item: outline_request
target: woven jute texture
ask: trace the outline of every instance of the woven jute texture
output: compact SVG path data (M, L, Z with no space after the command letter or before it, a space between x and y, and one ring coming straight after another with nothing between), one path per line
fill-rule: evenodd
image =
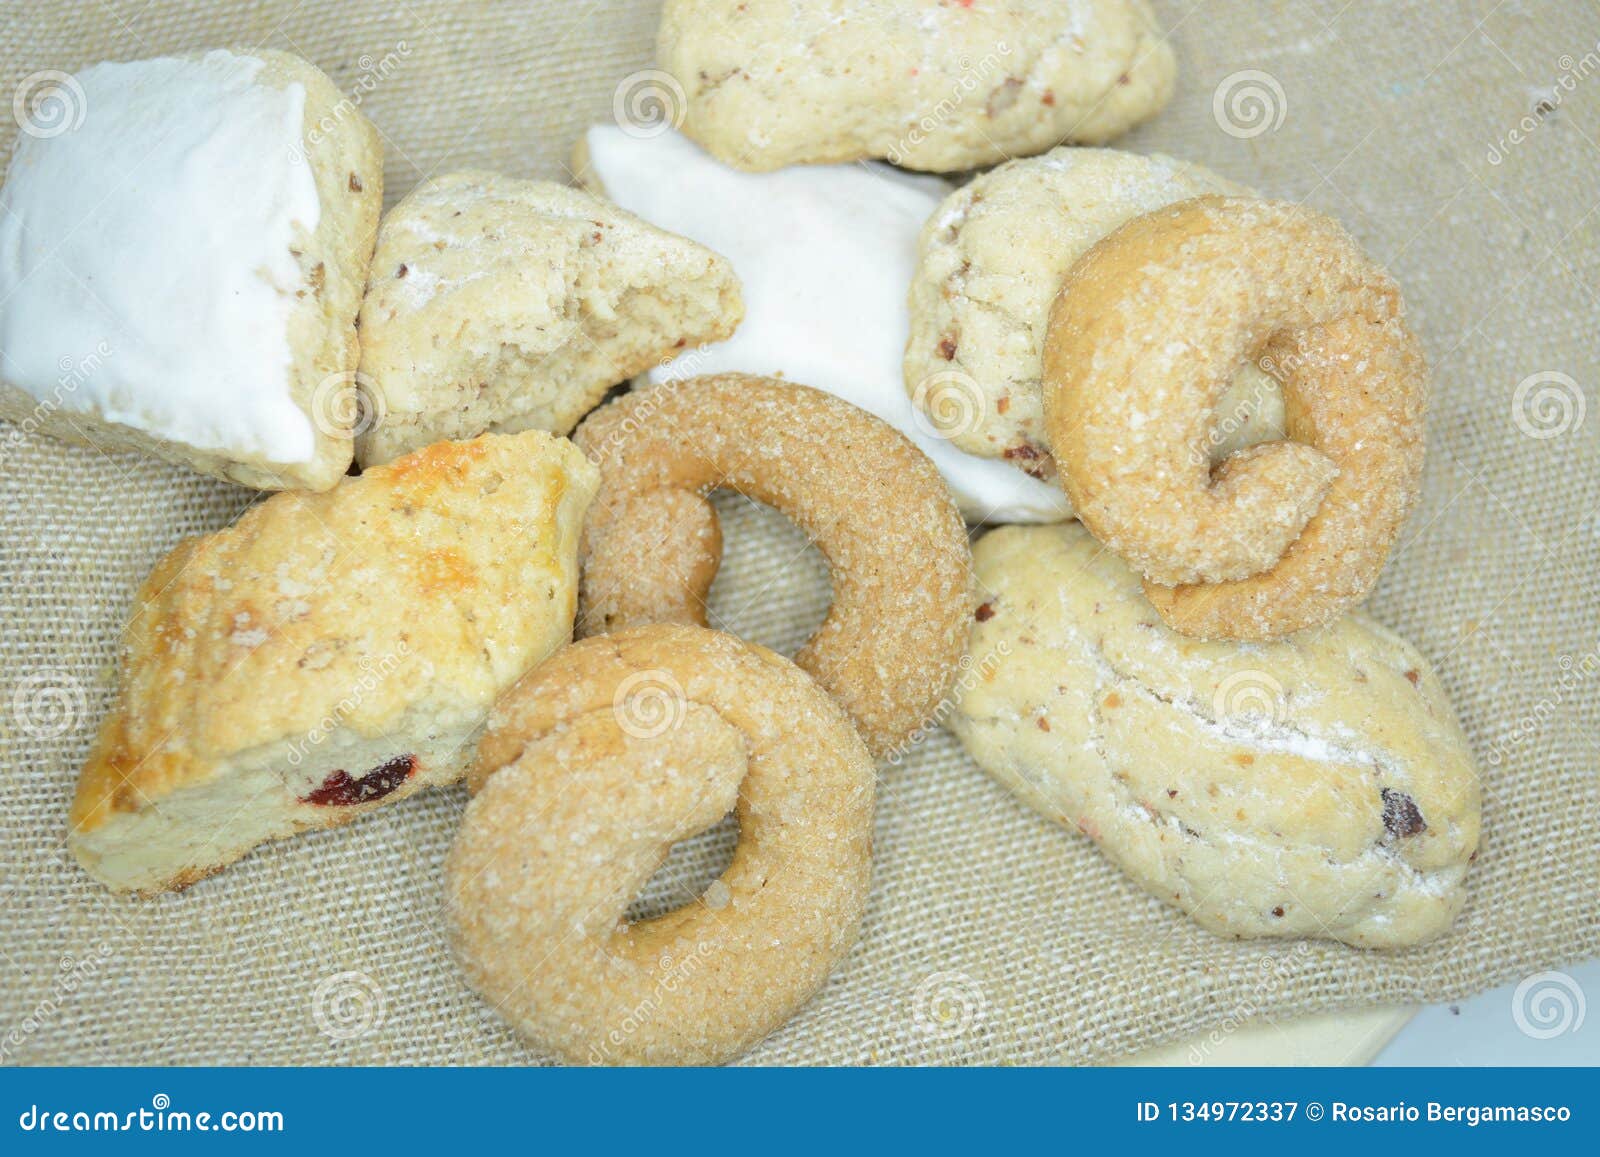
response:
M1017 805L941 732L883 776L872 903L859 946L817 999L746 1059L758 1063L1098 1061L1199 1032L1226 1033L1253 1013L1277 1017L1385 1002L1444 1001L1600 952L1600 733L1600 399L1596 398L1600 264L1600 20L1589 2L1170 2L1158 6L1178 52L1182 80L1172 107L1120 145L1188 157L1266 192L1334 213L1397 275L1436 369L1425 496L1368 610L1412 639L1439 669L1483 765L1486 831L1464 915L1450 938L1418 950L1376 954L1323 943L1229 942L1207 934L1131 885L1088 844ZM273 845L180 895L147 902L115 900L83 874L63 848L65 817L77 770L112 692L118 635L139 579L180 537L226 525L254 495L147 460L75 450L5 427L0 454L0 1053L8 1063L527 1063L540 1061L461 982L447 955L440 915L442 861L465 798L459 788L403 803L350 826ZM650 64L656 12L652 3L224 0L39 0L0 13L0 97L37 72L219 45L284 47L321 65L383 130L389 203L427 174L468 166L562 179L567 151L584 125L611 118L619 81ZM824 612L822 563L782 518L736 499L722 502L730 556L714 593L718 621L769 645L792 649ZM705 881L732 838L725 828L678 852L652 887L657 908Z

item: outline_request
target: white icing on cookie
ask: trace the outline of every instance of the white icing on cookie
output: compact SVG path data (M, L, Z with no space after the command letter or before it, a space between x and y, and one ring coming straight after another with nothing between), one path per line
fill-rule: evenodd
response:
M0 378L68 411L98 411L105 419L196 448L289 463L310 461L314 451L313 425L291 397L290 314L305 278L290 247L316 229L321 205L301 139L306 90L298 83L279 88L258 81L262 60L214 50L197 59L169 58L97 64L77 74L85 114L78 128L48 137L21 135L0 201Z
M903 385L902 361L909 331L907 292L914 271L918 232L951 187L941 179L911 175L878 163L793 167L762 174L741 173L721 164L676 132L640 139L612 126L591 127L586 137L592 173L611 200L657 225L697 241L728 257L742 282L747 315L732 339L687 353L651 375L653 381L733 371L780 376L836 394L891 423L924 450L939 468L968 521L1053 522L1069 516L1061 489L1029 477L1005 462L967 455L919 421Z

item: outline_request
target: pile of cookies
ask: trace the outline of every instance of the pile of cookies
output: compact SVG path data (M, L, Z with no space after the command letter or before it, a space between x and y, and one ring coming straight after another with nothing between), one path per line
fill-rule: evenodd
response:
M1143 0L1062 6L894 0L808 5L667 0L657 53L681 100L659 124L594 128L575 147L580 189L477 171L429 178L381 218L382 155L376 131L311 64L279 52L214 52L85 69L88 116L76 132L21 141L0 199L0 413L30 433L149 453L273 494L225 530L181 544L150 573L125 637L121 689L80 777L68 842L87 871L112 890L144 895L191 885L261 845L464 779L472 794L445 868L448 935L467 982L537 1046L577 1063L715 1063L735 1056L791 1018L852 948L868 901L875 782L939 722L1020 799L1093 841L1138 883L1216 932L1400 947L1443 934L1459 909L1480 821L1473 759L1438 681L1412 646L1359 615L1420 488L1427 369L1394 283L1335 222L1179 161L1092 148L1160 110L1175 66ZM832 609L792 661L708 626L706 602L722 556L712 490L732 489L793 519L830 564ZM697 902L651 920L629 920L629 906L671 849L732 813L740 830L731 865ZM953 174L1003 162L961 186L903 170Z

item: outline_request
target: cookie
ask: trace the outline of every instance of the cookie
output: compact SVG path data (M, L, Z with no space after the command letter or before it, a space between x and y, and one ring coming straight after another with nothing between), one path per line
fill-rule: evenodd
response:
M361 319L360 385L369 397L365 426L356 447L362 465L382 462L436 440L537 428L566 434L611 386L673 358L685 348L728 337L743 315L739 285L727 260L698 244L662 231L594 196L549 182L519 180L487 172L463 172L432 179L419 186L384 218Z
M445 865L445 915L454 952L470 985L533 1044L576 1064L707 1064L727 1061L779 1028L818 990L854 944L869 895L875 774L870 757L843 711L801 669L774 653L718 632L680 625L654 624L574 644L537 667L496 705L468 778L473 794ZM728 868L700 899L650 920L629 921L627 907L677 843L712 826L732 812L741 831Z
M1142 215L1114 231L1072 267L1052 307L1043 358L1044 417L1060 459L1061 481L1085 527L1145 577L1147 595L1168 626L1195 637L1264 641L1323 624L1359 604L1371 590L1420 491L1430 370L1394 279L1336 221L1301 204L1207 195ZM1229 374L1253 348L1285 368L1286 437L1231 456L1215 471L1205 460L1217 409L1230 386Z
M1145 0L1079 0L1070 4L1042 4L1019 0L949 3L944 0L839 0L796 5L788 0L667 0L657 41L657 61L683 88L682 130L730 166L762 172L790 165L882 158L907 168L938 172L962 171L1044 151L1065 142L1097 144L1113 139L1164 107L1174 88L1175 61Z
M0 316L0 415L32 432L102 449L143 451L238 483L265 489L332 487L351 464L354 409L346 403L358 356L355 324L382 201L382 157L377 132L320 71L294 55L273 51L222 52L93 65L72 79L81 96L81 123L63 132L20 137L0 200Z
M1246 189L1197 165L1167 157L1101 149L1059 148L1044 156L1006 164L949 194L921 231L916 269L909 294L911 331L904 358L904 385L913 402L967 454L1003 459L1039 478L1054 478L1057 472L1042 411L1041 358L1051 304L1069 268L1095 244L1131 218L1169 204L1208 193L1243 194ZM1214 462L1248 445L1283 437L1282 393L1270 362L1243 366L1216 413L1209 450Z
M113 890L146 893L182 887L220 869L264 841L337 824L421 789L458 780L471 753L469 742L498 694L569 637L576 607L578 535L599 474L569 442L540 432L434 445L319 494L285 493L254 507L229 529L183 543L158 564L138 594L137 611L126 633L121 693L82 772L71 814L69 844L86 871Z
M1236 937L1287 936L1328 938L1363 947L1397 947L1443 936L1464 903L1464 879L1478 845L1479 781L1471 752L1439 680L1412 645L1370 620L1350 615L1321 630L1258 646L1195 641L1167 629L1140 593L1139 579L1076 523L1045 528L1004 527L985 536L973 550L982 598L969 647L978 679L966 681L948 724L978 764L1038 812L1089 838L1141 886L1215 932Z
M626 395L595 411L574 434L574 441L602 470L602 484L583 534L579 634L597 634L667 619L708 627L706 602L721 559L720 522L706 495L716 488L731 490L776 509L792 520L828 562L833 595L829 614L796 654L796 662L843 705L875 758L903 748L937 711L959 671L973 599L967 530L928 458L886 423L830 394L794 383L739 373L697 378Z

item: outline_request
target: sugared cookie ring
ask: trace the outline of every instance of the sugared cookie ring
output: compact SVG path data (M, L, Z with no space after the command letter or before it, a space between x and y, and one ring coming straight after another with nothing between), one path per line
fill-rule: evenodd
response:
M1168 624L1186 634L1209 638L1268 639L1330 620L1361 600L1373 585L1420 485L1427 370L1421 349L1404 321L1399 289L1334 220L1301 206L1241 198L1202 197L1136 218L1096 245L1070 271L1052 309L1044 360L1046 419L1065 488L1086 527L1145 577L1147 594ZM1212 474L1208 453L1215 406L1238 366L1253 358L1280 368L1288 439L1236 452Z
M702 628L658 624L579 642L535 668L497 704L468 778L474 792L446 863L447 915L452 945L470 984L532 1042L574 1063L713 1064L730 1059L781 1025L818 989L854 942L868 893L875 771L868 754L842 709L796 666L772 652ZM713 825L734 810L741 832L730 867L699 901L657 918L629 925L625 909L677 842Z
M631 393L589 416L573 439L602 469L602 484L585 529L578 632L587 635L660 620L706 625L705 601L720 560L720 537L706 492L722 486L774 507L790 517L818 547L830 565L834 592L830 613L794 660L842 703L876 758L892 750L928 719L958 671L974 599L965 526L935 468L921 451L883 421L827 393L777 380L738 374L694 378Z

